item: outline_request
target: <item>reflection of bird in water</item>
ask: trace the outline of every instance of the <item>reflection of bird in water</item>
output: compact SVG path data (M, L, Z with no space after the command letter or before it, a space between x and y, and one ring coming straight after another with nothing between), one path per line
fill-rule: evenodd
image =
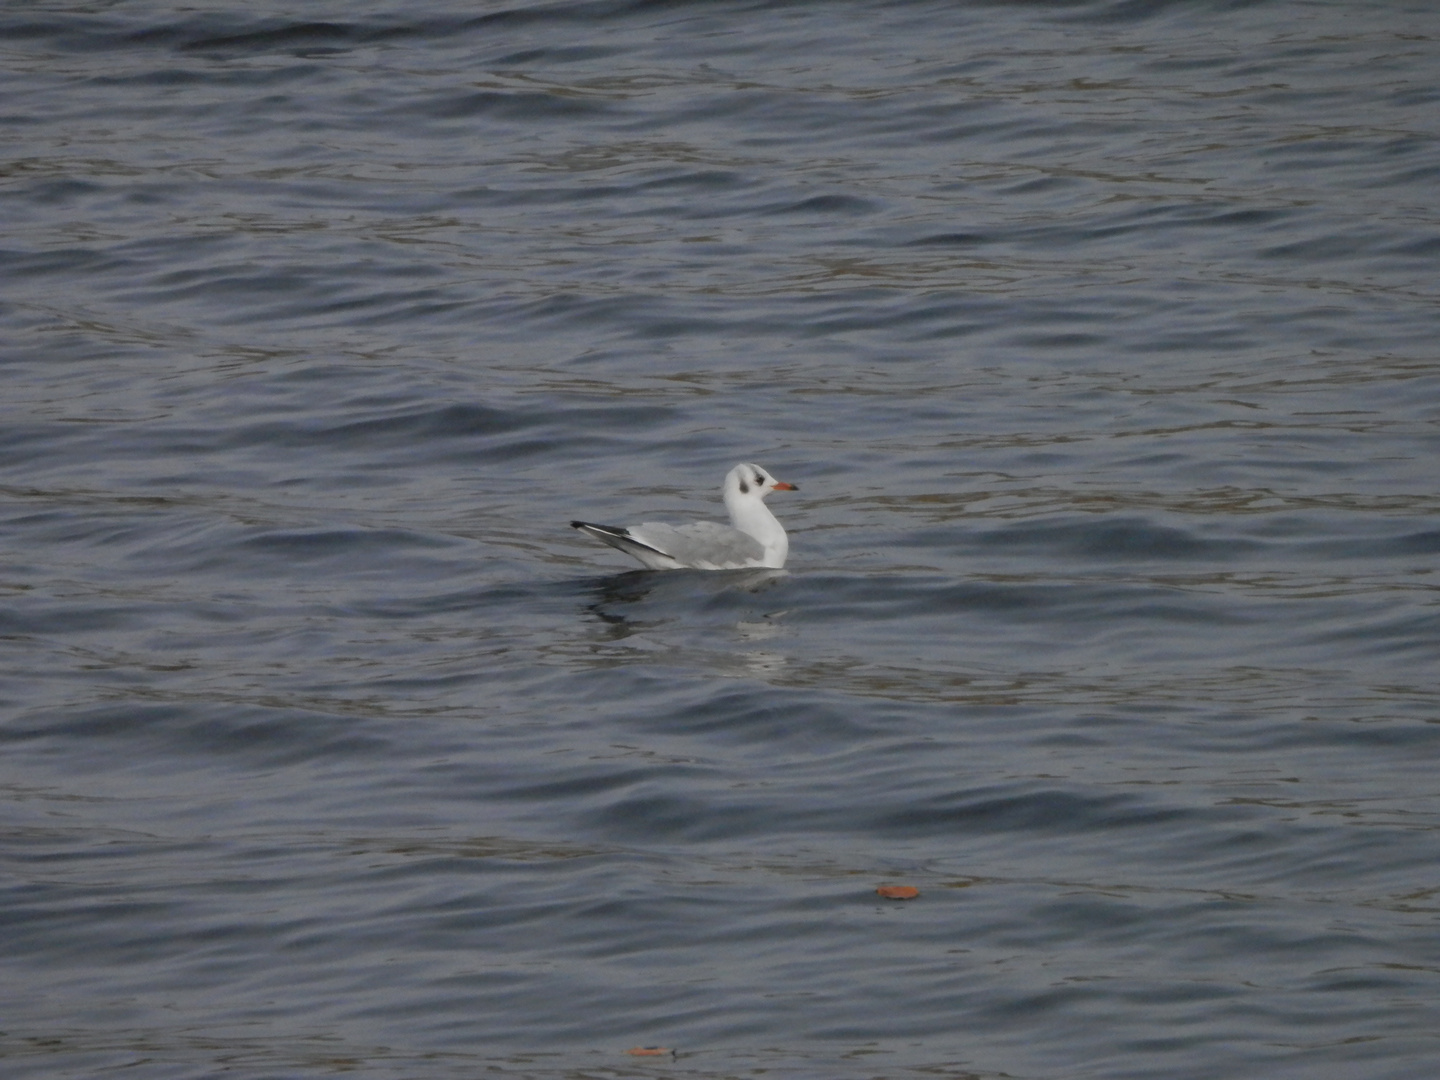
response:
M783 569L754 568L745 572L729 574L719 578L678 575L659 576L642 571L628 571L602 579L598 584L599 601L587 606L587 610L614 629L615 636L626 636L634 630L670 621L663 613L670 602L679 602L687 609L692 609L697 596L717 597L736 593L759 594L789 576ZM651 610L652 621L639 621L633 616L612 610L620 605L637 604L651 597L654 592L662 611ZM740 622L735 625L742 638L751 639L749 631L755 624ZM766 613L763 619L777 619L789 612ZM768 632L753 636L771 636Z
M571 526L633 557L650 570L682 569L723 570L753 568L783 568L788 554L788 539L784 529L763 501L772 490L798 490L795 485L775 480L764 468L746 463L735 466L727 476L721 492L733 525L703 522L677 526L651 522L627 528L572 521Z

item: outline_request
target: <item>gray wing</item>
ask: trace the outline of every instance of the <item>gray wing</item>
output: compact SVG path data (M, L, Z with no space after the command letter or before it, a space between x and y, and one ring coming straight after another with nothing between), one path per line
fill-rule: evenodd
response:
M668 570L681 568L681 564L662 551L635 539L627 529L575 520L570 523L572 527L637 559L643 565L652 570Z
M735 569L761 565L765 554L763 545L753 537L731 527L711 522L703 522L678 526L649 522L627 530L636 540L664 552L686 567L701 569Z

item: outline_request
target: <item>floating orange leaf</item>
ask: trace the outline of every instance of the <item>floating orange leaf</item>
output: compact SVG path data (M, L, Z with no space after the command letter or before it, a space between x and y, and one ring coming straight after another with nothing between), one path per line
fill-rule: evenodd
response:
M890 885L878 887L876 891L880 896L888 899L901 900L913 899L919 895L919 890L912 886Z
M635 1047L626 1051L627 1054L634 1056L661 1056L673 1053L669 1048L657 1047Z

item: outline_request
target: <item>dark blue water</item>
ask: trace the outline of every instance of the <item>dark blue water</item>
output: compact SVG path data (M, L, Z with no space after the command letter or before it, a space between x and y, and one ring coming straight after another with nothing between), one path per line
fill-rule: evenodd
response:
M0 6L0 854L0 1071L13 1078L815 1077L1428 1080L1440 1070L1440 201L1440 15L1427 3L780 3L700 2L186 4L51 1ZM736 461L756 461L802 489L770 498L792 541L785 573L643 573L566 524L720 517L719 482ZM919 888L910 902L877 897L885 883Z

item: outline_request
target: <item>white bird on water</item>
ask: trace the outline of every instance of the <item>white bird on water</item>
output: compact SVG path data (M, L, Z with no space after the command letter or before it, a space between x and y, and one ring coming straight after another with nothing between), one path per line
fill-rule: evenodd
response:
M629 555L651 570L689 569L722 570L764 567L782 569L788 554L788 538L782 526L763 501L773 490L799 490L795 485L775 480L766 470L757 465L742 462L728 473L723 488L723 499L732 521L731 527L709 521L677 526L651 522L627 528L572 521L571 525L582 532Z

